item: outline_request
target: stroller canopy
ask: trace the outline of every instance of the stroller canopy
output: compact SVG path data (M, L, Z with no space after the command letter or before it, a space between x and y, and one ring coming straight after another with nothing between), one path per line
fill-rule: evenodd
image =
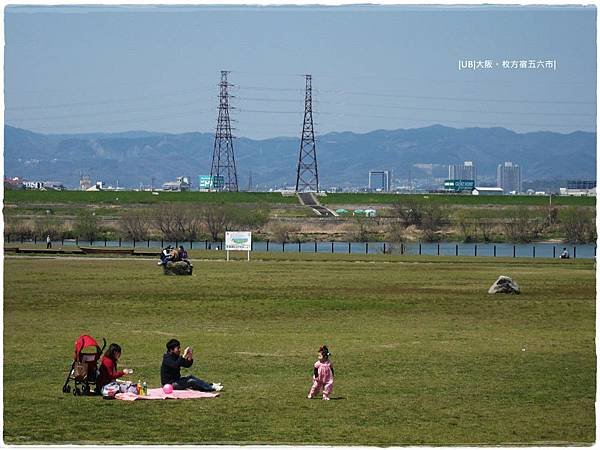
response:
M98 359L102 352L102 348L100 347L95 339L88 335L82 335L75 340L74 360L79 361L80 359L80 355L83 349L89 347L95 347L95 353Z

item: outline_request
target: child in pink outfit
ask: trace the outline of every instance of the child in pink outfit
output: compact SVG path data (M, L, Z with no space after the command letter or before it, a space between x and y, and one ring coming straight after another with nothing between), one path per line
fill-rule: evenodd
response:
M308 395L309 400L312 398L323 388L323 400L329 400L329 396L332 390L334 381L334 370L330 360L329 361L330 352L326 346L320 346L318 354L318 359L314 365L313 383Z

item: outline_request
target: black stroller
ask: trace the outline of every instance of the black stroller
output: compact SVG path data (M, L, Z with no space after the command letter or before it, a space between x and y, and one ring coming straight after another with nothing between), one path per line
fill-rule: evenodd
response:
M81 335L75 342L75 347L73 361L63 387L63 393L70 393L72 391L74 396L83 395L95 395L96 381L98 370L98 362L106 345L106 341L103 337L103 345L101 349L95 339L87 335ZM71 380L74 382L73 389L70 384Z

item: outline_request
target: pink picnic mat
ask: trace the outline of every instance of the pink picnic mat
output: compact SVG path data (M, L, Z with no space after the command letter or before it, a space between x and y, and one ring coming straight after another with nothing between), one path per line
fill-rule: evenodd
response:
M205 392L190 390L175 390L170 394L165 394L161 388L156 388L152 389L148 389L148 395L139 395L131 393L117 393L115 397L120 400L128 401L143 400L154 400L177 399L211 398L219 396L219 393L211 392Z

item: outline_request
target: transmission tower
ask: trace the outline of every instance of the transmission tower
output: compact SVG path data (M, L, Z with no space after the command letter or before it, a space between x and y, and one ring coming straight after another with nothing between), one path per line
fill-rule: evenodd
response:
M318 192L318 174L316 153L313 124L312 109L312 75L305 75L306 80L305 103L304 117L299 157L297 171L296 192L309 191L313 191Z
M233 138L231 132L231 127L229 113L229 98L228 87L234 85L228 83L227 79L228 71L221 71L221 77L219 99L219 108L217 126L215 136L212 165L211 170L211 179L213 182L213 189L221 191L238 191L238 185L233 146Z

